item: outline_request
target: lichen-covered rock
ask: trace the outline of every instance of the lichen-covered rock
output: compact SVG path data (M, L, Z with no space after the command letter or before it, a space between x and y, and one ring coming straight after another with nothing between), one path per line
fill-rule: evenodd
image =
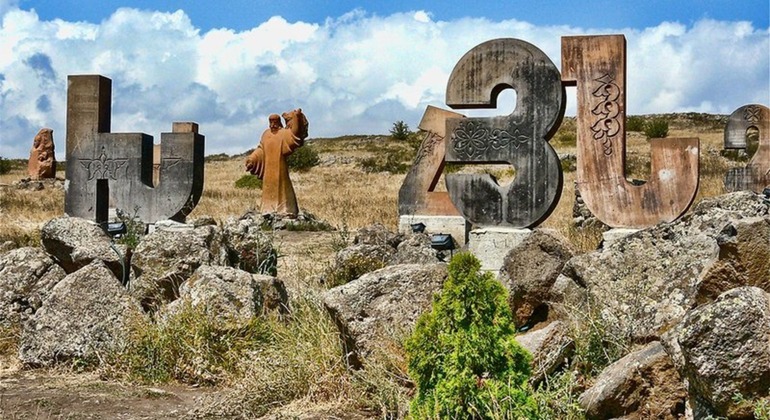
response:
M265 230L267 221L261 216L250 212L245 214L238 219L230 218L223 225L224 240L227 250L229 265L251 273L264 274L275 276L277 272L277 251L273 245L273 232Z
M671 333L675 345L665 342L669 352L676 355L673 359L683 377L688 380L691 397L696 403L701 404L713 415L731 418L752 418L751 400L770 397L770 294L756 287L739 287L723 293L712 303L700 306L687 314ZM745 401L736 400L736 395L741 395Z
M39 308L48 296L55 285L66 276L65 271L59 266L44 252L38 248L25 247L13 250L0 254L0 325L7 325L25 320Z
M670 358L659 341L655 341L627 355L604 369L596 379L595 383L579 397L579 403L584 408L587 419L608 419L621 417L628 420L645 419L678 419L684 417L687 392Z
M447 275L447 265L440 263L435 264L411 264L390 266L368 273L349 283L331 289L325 293L323 300L326 308L339 329L345 347L344 351L351 366L360 367L366 356L388 339L400 339L411 333L418 318L423 312L430 310L433 295L440 290Z
M536 228L523 242L511 249L504 259L500 275L500 281L509 289L509 302L516 326L521 326L529 324L536 312L548 314L548 302L551 298L550 292L565 263L573 256L573 251L565 239L559 237L554 233Z
M363 244L389 246L395 249L404 238L403 234L393 232L389 230L382 224L377 223L359 229L353 241L354 244Z
M67 276L56 284L43 304L27 322L23 324L19 348L19 358L23 364L33 366L49 366L57 362L75 358L88 359L124 343L131 323L139 321L144 315L137 301L130 296L111 271L98 259L90 264Z
M552 374L566 363L568 358L570 358L574 350L574 341L569 337L567 325L560 321L553 321L544 327L536 330L517 335L516 340L519 344L531 353L533 357L531 364L532 372L529 382L535 387L542 382L545 377Z
M74 272L96 260L102 261L118 278L122 278L122 271L121 258L110 246L110 238L99 225L87 220L75 217L65 217L52 218L41 229L41 241L44 249L68 274Z
M183 283L179 289L180 297L164 309L164 314L169 315L176 313L188 306L195 308L203 308L207 314L214 316L220 325L231 327L244 327L254 318L269 310L277 310L281 312L286 312L288 307L288 296L282 281L269 276L255 275L232 267L212 266L205 265L198 268L189 280Z
M679 322L687 311L697 304L703 271L725 256L720 253L719 238L725 228L738 220L752 218L767 218L770 207L759 195L749 192L738 192L704 200L694 207L693 213L675 222L660 224L617 240L603 250L577 256L569 260L561 272L586 290L590 304L596 306L605 324L635 342L647 342L661 338L660 334Z
M439 256L438 251L432 248L431 243L431 239L427 234L421 233L413 233L415 234L406 235L404 240L400 242L396 248L396 251L388 261L388 265L405 264L429 264L439 262Z
M355 244L339 251L335 256L334 262L326 271L323 277L323 281L329 288L347 283L365 274L384 267L395 253L395 249L387 245L365 244Z
M215 226L206 225L183 231L159 230L145 236L134 251L131 264L137 276L131 283L131 293L140 300L145 309L157 309L163 304L175 300L179 295L179 286L186 280L202 265L227 265L227 254L220 229Z

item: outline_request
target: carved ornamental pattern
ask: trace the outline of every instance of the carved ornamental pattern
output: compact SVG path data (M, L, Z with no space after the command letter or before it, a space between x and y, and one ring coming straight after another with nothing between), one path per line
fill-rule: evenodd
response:
M481 122L472 120L461 123L452 133L451 138L452 147L459 157L464 157L470 159L479 158L483 157L490 148L493 150L499 150L512 147L516 149L530 140L529 137L520 133L518 128L515 128L512 133L508 131L500 129L491 129Z
M620 132L621 126L619 117L620 113L620 106L619 101L621 90L614 80L608 73L594 81L599 82L599 87L593 91L592 95L601 100L592 108L592 113L599 117L590 128L593 133L593 138L598 141L602 142L604 155L608 156L612 155L613 151L612 139Z
M755 106L747 106L744 112L744 119L751 123L757 123L762 120L761 110L762 111L761 107Z
M118 171L124 168L128 164L128 159L107 159L106 150L102 145L100 157L96 159L81 159L80 163L88 172L88 180L99 179L107 179L118 180Z

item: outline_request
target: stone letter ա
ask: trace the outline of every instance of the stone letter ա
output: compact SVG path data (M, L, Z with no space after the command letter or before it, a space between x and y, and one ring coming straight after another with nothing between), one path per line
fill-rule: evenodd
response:
M108 208L119 208L129 212L138 207L138 216L145 224L167 219L183 221L196 205L202 195L204 172L204 137L198 133L197 123L174 123L172 133L161 133L161 145L160 184L153 187L153 137L142 133L110 133L111 117L111 80L100 75L77 75L68 77L65 202L65 211L68 215L93 220L99 223L107 222Z
M756 128L759 132L758 147L753 157L746 167L730 169L725 177L725 186L728 191L750 190L760 194L766 187L770 186L770 109L763 105L753 104L740 107L730 115L724 134L724 149L747 149L747 132L749 128Z

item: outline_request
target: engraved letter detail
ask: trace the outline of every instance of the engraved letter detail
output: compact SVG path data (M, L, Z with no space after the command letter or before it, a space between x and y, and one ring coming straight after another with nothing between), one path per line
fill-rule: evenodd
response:
M760 194L766 187L770 186L770 109L763 105L753 104L740 107L730 115L724 134L724 149L746 149L748 145L746 141L747 130L753 127L759 131L758 147L753 157L746 167L730 169L725 177L725 186L728 191L750 190Z
M549 58L534 45L515 39L496 39L480 44L469 51L458 61L449 78L445 100L451 108L495 108L497 96L502 89L513 88L517 94L517 106L511 115L489 118L448 119L446 161L467 164L508 163L516 169L515 180L505 187L501 187L489 175L449 174L445 178L450 198L462 215L473 224L484 227L501 226L520 228L534 226L546 219L559 201L562 185L562 173L558 157L548 141L558 127L564 114L565 99L559 71Z
M562 37L562 75L565 85L577 85L577 179L578 187L585 203L598 219L612 227L641 228L675 220L687 210L694 199L698 187L699 143L698 138L662 139L651 139L651 179L644 185L634 186L625 178L625 122L626 44L623 35L604 36L580 36Z

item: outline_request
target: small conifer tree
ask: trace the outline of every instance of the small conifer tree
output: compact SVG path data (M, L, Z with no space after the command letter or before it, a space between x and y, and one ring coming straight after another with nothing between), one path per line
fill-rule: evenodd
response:
M434 298L432 310L419 318L415 331L406 343L409 373L417 386L417 392L411 403L411 413L414 418L495 418L501 415L505 418L534 418L535 404L527 387L531 356L514 339L515 331L505 289L490 273L480 274L480 262L471 253L459 253L449 263L449 275L440 294Z

